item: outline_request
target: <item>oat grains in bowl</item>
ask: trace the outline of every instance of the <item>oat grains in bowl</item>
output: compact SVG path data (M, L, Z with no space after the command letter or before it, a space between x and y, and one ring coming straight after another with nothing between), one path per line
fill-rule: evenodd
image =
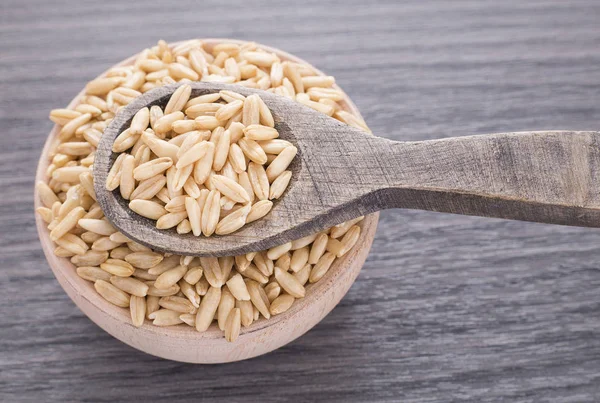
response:
M105 218L95 199L92 173L95 149L104 130L118 111L142 93L166 84L183 83L164 108L154 107L140 111L115 144L119 156L113 165L107 186L120 192L135 212L157 221L157 226L195 235L226 234L269 213L274 199L281 197L291 178L291 172L286 169L295 154L293 145L277 136L272 115L258 97L245 97L229 91L190 98L185 82L198 80L236 84L260 89L295 100L345 123L369 131L362 119L342 109L343 92L336 88L334 77L318 75L310 65L286 61L252 43L222 43L207 47L198 39L170 46L163 41L139 54L132 65L115 67L87 84L81 103L71 109L54 109L49 118L60 127L58 139L52 150L45 180L36 184L41 203L36 212L47 225L57 256L70 259L80 277L93 283L97 292L110 303L130 310L133 325L141 326L147 319L157 326L191 326L202 332L215 323L222 330L227 341L234 342L241 332L262 316L267 320L288 310L310 284L323 278L336 258L343 256L355 245L360 234L362 217L336 226L328 230L265 251L232 257L204 258L163 254L136 243L117 231ZM193 154L181 152L195 147ZM211 157L195 159L200 154Z

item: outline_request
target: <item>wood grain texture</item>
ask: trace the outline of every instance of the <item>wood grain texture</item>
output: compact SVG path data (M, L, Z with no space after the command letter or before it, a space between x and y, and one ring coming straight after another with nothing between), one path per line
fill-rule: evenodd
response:
M600 123L600 27L597 23L600 7L597 1L404 1L309 1L301 3L236 2L234 24L224 23L233 3L182 1L165 8L165 2L56 2L6 0L0 3L0 104L0 178L5 192L0 202L0 251L3 279L0 283L0 401L109 401L131 399L184 401L194 398L273 402L288 399L297 401L522 402L596 402L600 393L600 233L596 230L398 210L384 212L369 260L346 298L322 323L297 341L269 355L241 363L218 366L195 366L160 360L131 349L99 329L71 303L50 272L39 245L32 215L34 166L52 123L46 118L50 108L66 104L91 77L161 37L171 40L202 36L247 38L288 50L333 75L355 101L374 132L395 140L422 140L483 133L557 129L597 130ZM140 26L157 23L151 33Z

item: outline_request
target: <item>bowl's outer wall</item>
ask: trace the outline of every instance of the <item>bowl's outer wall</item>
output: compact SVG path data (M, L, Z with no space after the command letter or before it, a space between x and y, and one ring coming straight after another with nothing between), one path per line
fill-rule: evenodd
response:
M288 311L269 320L261 319L247 328L242 328L240 336L234 343L227 342L218 328L214 324L207 332L201 333L186 325L162 328L152 325L147 319L140 329L132 325L128 310L114 306L103 299L95 290L92 283L82 279L76 274L75 267L68 259L56 256L53 251L55 246L51 240L45 222L36 214L36 225L44 253L55 276L65 291L77 306L95 323L114 337L135 348L159 357L188 363L223 363L251 358L274 350L290 342L308 331L327 315L344 296L358 275L366 259L375 235L379 213L368 215L363 221L360 239L352 250L334 263L325 277L315 284L308 287L306 297L296 301ZM36 181L44 181L50 151L57 139L59 129L56 125L49 135L41 155L36 175ZM263 48L275 53L283 60L290 60L301 63L308 63L283 51L260 44ZM348 96L344 94L343 108L353 113L361 115ZM242 43L243 41L224 39L204 39L204 43L210 46L224 41ZM70 102L69 107L75 106L84 94L84 89ZM122 65L133 64L136 55L117 64ZM35 190L35 208L40 206L39 195Z

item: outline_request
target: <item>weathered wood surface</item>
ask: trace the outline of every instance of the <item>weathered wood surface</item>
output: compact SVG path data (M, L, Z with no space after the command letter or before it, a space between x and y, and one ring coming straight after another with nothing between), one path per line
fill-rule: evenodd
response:
M90 78L161 37L170 40L201 36L237 37L267 43L299 55L335 77L357 104L374 132L394 140L421 140L482 133L559 129L598 130L600 89L600 4L595 1L414 1L398 2L310 1L303 4L260 2L178 2L166 7L164 2L56 2L4 0L0 5L0 154L0 169L4 195L0 202L0 251L3 279L0 283L0 401L111 401L129 399L185 401L194 398L236 401L416 401L596 402L600 395L600 231L402 210L384 211L370 258L346 298L320 325L292 344L266 356L240 363L217 366L195 366L160 360L131 349L100 330L77 310L54 279L40 250L32 215L33 174L45 137L52 125L46 118L50 108L66 104ZM235 8L234 25L226 25L225 14ZM157 24L151 31L142 27Z
M404 208L566 225L600 227L600 181L596 181L600 164L600 133L559 131L507 133L460 137L418 142L399 142L372 136L288 99L259 90L223 84L201 82L191 84L193 97L226 90L234 91L246 96L258 94L273 113L280 137L293 142L300 152L291 166L294 180L266 217L224 237L216 236L208 238L157 229L155 221L136 214L117 190L109 192L104 185L118 153L111 152L115 139L130 126L132 118L141 108L158 105L163 109L180 83L153 90L136 99L115 117L101 138L94 162L94 182L98 202L113 225L129 237L155 249L183 255L228 256L263 250L312 234L350 219L384 209Z

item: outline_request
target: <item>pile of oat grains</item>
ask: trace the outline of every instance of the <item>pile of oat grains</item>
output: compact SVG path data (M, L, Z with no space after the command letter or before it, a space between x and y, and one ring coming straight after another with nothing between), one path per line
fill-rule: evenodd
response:
M262 316L267 319L287 311L297 298L304 298L306 285L321 280L337 257L341 257L353 247L359 238L361 217L316 234L260 252L237 256L216 258L172 255L156 252L127 238L107 221L95 199L92 173L95 149L102 134L118 110L143 93L159 86L178 82L199 81L230 83L260 89L290 98L348 124L369 131L362 119L340 108L344 93L334 87L334 77L318 75L310 65L280 60L276 54L264 50L254 43L222 43L212 46L203 44L201 40L192 40L170 46L163 41L139 54L133 65L114 67L107 74L88 83L80 104L73 109L54 109L49 116L60 128L47 171L47 181L36 183L42 206L36 211L48 225L51 239L56 243L55 255L71 259L79 276L93 283L98 293L110 303L130 310L132 323L140 327L147 318L156 326L169 326L184 323L203 332L215 321L228 341L236 341L242 327L248 327ZM156 132L149 115L149 127L140 134L120 155L131 155L127 167L132 171L145 162L162 158L154 153L151 143L157 139L181 147L191 131L201 132L202 141L221 138L228 130L231 151L231 132L237 130L236 138L248 137L244 131L262 130L263 135L271 123L260 114L244 125L243 104L248 101L238 94L220 93L218 99L192 98L177 106L186 112L193 105L216 104L222 105L198 106L184 119ZM134 212L149 201L162 216L200 199L218 190L212 183L185 183L177 190L162 186L157 194L135 192L143 181L135 179L126 183L125 190ZM219 220L208 227L203 235L232 232L243 220L238 219L227 228L217 231L218 224L232 214L245 215L244 222L248 222L246 211L261 203L263 211L286 187L280 185L272 195L273 182L282 174L291 175L284 162L270 177L268 193L265 187L242 186L254 203L250 205L244 197L237 202L233 192L219 200ZM222 167L212 165L211 176L222 176L220 188L233 186L227 179L248 175L252 163L266 172L283 150L292 146L277 138L254 140L264 152L268 161L250 159L243 149L245 167L242 171L240 153L225 160ZM203 232L202 223L193 227L188 215L175 224L181 215L163 226L174 227L181 233L193 231L198 235ZM230 116L226 113L216 113L236 101L242 101L242 108ZM122 167L112 175L114 189L121 185ZM231 168L222 175L227 163ZM201 126L209 122L216 127Z
M110 191L119 188L121 196L129 202L130 209L143 216L156 221L156 228L166 230L175 227L179 234L192 233L196 236L227 235L268 214L273 205L272 201L283 195L293 175L287 168L297 153L297 148L287 141L280 139L271 111L256 93L247 97L235 92L225 90L196 97L190 100L192 89L188 83L175 88L164 109L157 105L139 109L133 117L129 127L121 132L114 141L112 151L119 154L108 173L105 188Z

